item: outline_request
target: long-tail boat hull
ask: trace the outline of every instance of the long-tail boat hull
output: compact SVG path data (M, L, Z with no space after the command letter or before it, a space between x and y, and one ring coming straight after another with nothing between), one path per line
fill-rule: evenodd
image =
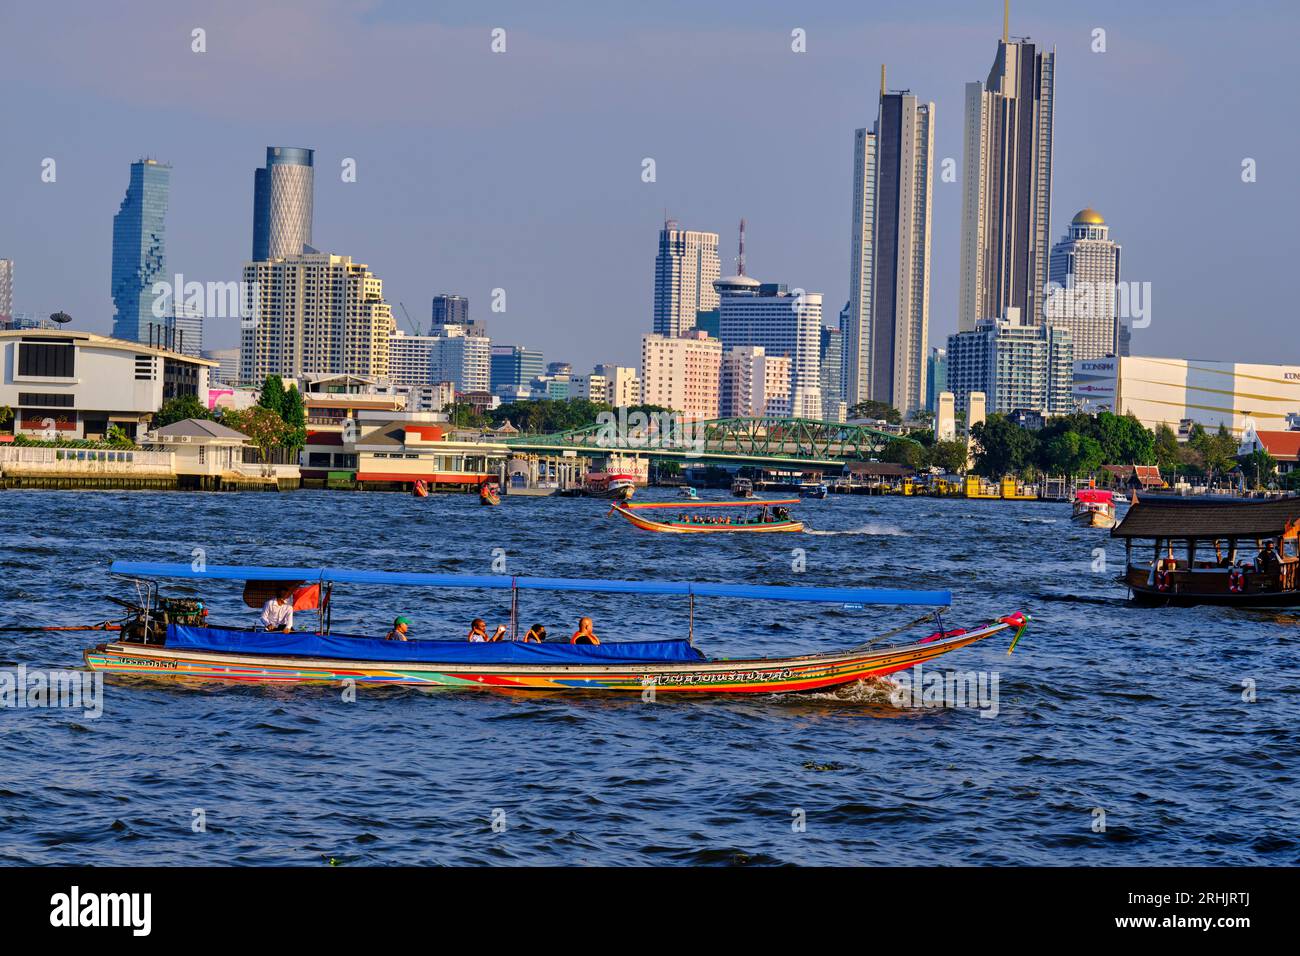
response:
M823 690L900 671L986 639L1003 631L1023 627L1023 620L1003 619L973 630L901 646L866 648L785 658L724 659L677 662L640 661L605 664L490 664L316 659L243 653L213 652L126 643L104 643L84 652L87 667L107 674L245 683L336 684L349 680L360 684L528 691L584 691L640 693L653 686L655 692L783 694Z
M614 504L610 511L617 513L636 527L648 531L691 534L712 533L744 533L799 532L805 529L802 522L789 518L779 520L723 522L655 520L646 516L665 509L681 509L681 504L674 502L657 502L641 504ZM740 508L777 507L799 503L797 499L768 500L755 499L743 501L699 502L698 507L714 510Z

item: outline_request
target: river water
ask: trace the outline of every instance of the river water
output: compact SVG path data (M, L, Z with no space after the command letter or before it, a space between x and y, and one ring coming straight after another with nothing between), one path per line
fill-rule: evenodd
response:
M133 596L131 585L106 574L113 558L190 562L199 548L208 562L491 573L585 577L952 589L951 628L1025 609L1034 620L1010 658L1003 637L945 656L931 668L982 674L988 695L969 707L896 706L898 681L807 698L513 696L490 692L361 689L353 702L334 688L187 686L110 678L99 717L76 710L0 709L0 862L38 864L1042 864L1046 865L1291 864L1299 862L1297 617L1214 609L1135 609L1114 581L1124 550L1103 532L1072 527L1067 504L833 496L795 509L812 527L806 534L677 536L639 532L590 500L508 498L499 509L480 508L473 497L304 491L281 494L7 491L0 495L0 626L91 623L114 615L104 595ZM697 606L696 641L711 656L782 654L849 646L917 616L917 610L715 601ZM505 620L508 603L487 593L336 588L335 631L381 633L397 612L412 617L417 637L461 637L471 617ZM522 625L541 622L557 637L588 612L605 639L685 635L688 610L680 599L539 594L522 597ZM95 633L0 631L0 670L76 668ZM198 582L218 622L252 621L233 582Z

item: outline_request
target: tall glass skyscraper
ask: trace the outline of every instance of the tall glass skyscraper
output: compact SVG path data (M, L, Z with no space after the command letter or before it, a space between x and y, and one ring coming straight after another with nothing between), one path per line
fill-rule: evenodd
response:
M258 261L280 258L311 252L313 211L314 169L314 151L310 149L285 147L267 147L266 167L255 170L252 259Z
M171 167L151 159L143 159L131 164L129 185L119 210L114 217L111 290L115 308L112 337L134 341L149 341L152 325L161 330L164 320L154 316L152 284L166 275L165 220L169 197Z
M1026 323L1041 323L1044 316L1044 292L1048 276L1053 145L1055 53L1044 51L1028 40L1010 40L1004 19L1004 34L986 81L966 84L961 267L958 331L972 331L981 319L1000 319L1010 307L1019 309Z

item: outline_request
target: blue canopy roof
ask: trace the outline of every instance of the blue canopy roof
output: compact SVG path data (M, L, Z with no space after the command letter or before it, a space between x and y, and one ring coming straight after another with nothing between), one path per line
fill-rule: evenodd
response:
M111 573L144 578L165 578L272 581L298 581L426 587L542 590L738 598L742 599L840 603L853 604L950 606L952 592L835 587L775 586L714 583L525 577L505 575L465 575L355 570L346 569L208 565L197 571L191 564L115 561L111 567Z

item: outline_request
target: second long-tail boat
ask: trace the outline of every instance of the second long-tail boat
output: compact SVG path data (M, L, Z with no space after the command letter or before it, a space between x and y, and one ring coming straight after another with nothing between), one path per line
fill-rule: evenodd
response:
M691 502L686 512L682 502L619 503L610 509L641 530L684 534L798 532L804 529L803 523L790 516L788 506L798 504L800 499L785 499L773 500L752 499L743 501ZM675 509L677 514L670 513L669 509ZM711 509L702 512L695 509Z

